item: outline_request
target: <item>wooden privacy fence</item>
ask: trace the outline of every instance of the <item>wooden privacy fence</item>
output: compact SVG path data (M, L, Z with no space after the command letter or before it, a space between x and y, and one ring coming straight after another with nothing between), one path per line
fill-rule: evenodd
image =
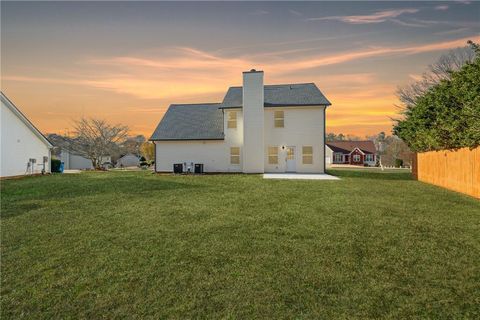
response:
M429 183L459 192L467 194L480 199L480 146L472 150L465 148L454 150L433 151L429 152L419 153L414 158L412 171L415 178L423 182Z

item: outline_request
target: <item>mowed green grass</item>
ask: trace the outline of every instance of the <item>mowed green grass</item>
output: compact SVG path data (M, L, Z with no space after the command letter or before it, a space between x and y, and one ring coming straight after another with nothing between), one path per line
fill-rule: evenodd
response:
M480 314L480 200L411 180L409 173L336 170L330 172L341 177L341 181L309 181L265 180L257 175L162 176L144 172L88 173L27 178L1 182L1 319L60 318L64 319L125 318L237 318L310 319L327 318L478 318Z

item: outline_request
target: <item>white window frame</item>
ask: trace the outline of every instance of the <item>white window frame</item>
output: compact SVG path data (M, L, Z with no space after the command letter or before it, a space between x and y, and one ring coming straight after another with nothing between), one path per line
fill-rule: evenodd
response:
M274 165L278 164L279 152L279 147L277 146L268 146L267 149L268 164L270 164ZM272 157L276 158L276 160L275 161L271 161ZM271 152L274 150L276 150L276 152Z
M302 164L307 165L312 165L313 163L313 155L314 151L313 150L313 146L302 146ZM310 153L306 152L305 153L305 148L310 148L311 152ZM309 161L305 161L306 159L310 159Z
M352 155L352 161L355 162L360 162L361 160L361 155L359 154L356 154Z
M372 154L366 154L365 157L365 161L371 162L374 161L374 155Z
M233 165L240 165L240 158L241 152L240 147L230 147L230 164ZM235 152L234 154L234 150L238 150L238 152ZM234 160L235 159L237 160Z
M228 111L227 114L227 128L230 129L236 129L237 127L237 111Z
M284 124L285 114L283 110L274 110L274 127L277 128L284 128ZM281 126L280 123L277 123L277 121L280 122L281 120Z
M334 162L344 162L344 158L343 154L339 153L334 153Z

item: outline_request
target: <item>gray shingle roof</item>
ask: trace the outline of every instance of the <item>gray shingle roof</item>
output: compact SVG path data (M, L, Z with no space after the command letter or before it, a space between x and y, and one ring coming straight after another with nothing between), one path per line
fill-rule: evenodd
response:
M331 104L314 83L307 83L303 84L293 84L271 85L264 85L264 106L298 106L321 105L327 106ZM230 87L223 100L222 107L225 108L242 107L242 95L243 87Z
M223 128L223 111L218 108L222 105L218 103L208 103L204 104L171 104L163 118L155 130L150 140L219 140L224 139Z

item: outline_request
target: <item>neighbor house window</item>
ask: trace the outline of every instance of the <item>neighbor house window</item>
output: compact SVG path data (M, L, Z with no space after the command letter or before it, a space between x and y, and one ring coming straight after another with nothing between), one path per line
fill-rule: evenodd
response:
M240 164L240 147L231 147L230 150L230 163L232 164L236 164L236 165Z
M312 164L313 162L313 147L311 146L303 146L302 149L302 158L303 164Z
M365 161L374 161L373 154L366 154L365 157Z
M283 128L284 126L284 111L274 111L274 127L277 128Z
M343 162L343 155L340 153L336 153L334 156L334 161L337 162Z
M268 147L268 163L271 164L278 164L278 147L276 146L272 146L274 147Z
M227 128L237 128L237 112L235 111L229 111L228 113Z
M354 156L353 154L353 161L356 162L360 162L361 156L359 154L355 154Z

